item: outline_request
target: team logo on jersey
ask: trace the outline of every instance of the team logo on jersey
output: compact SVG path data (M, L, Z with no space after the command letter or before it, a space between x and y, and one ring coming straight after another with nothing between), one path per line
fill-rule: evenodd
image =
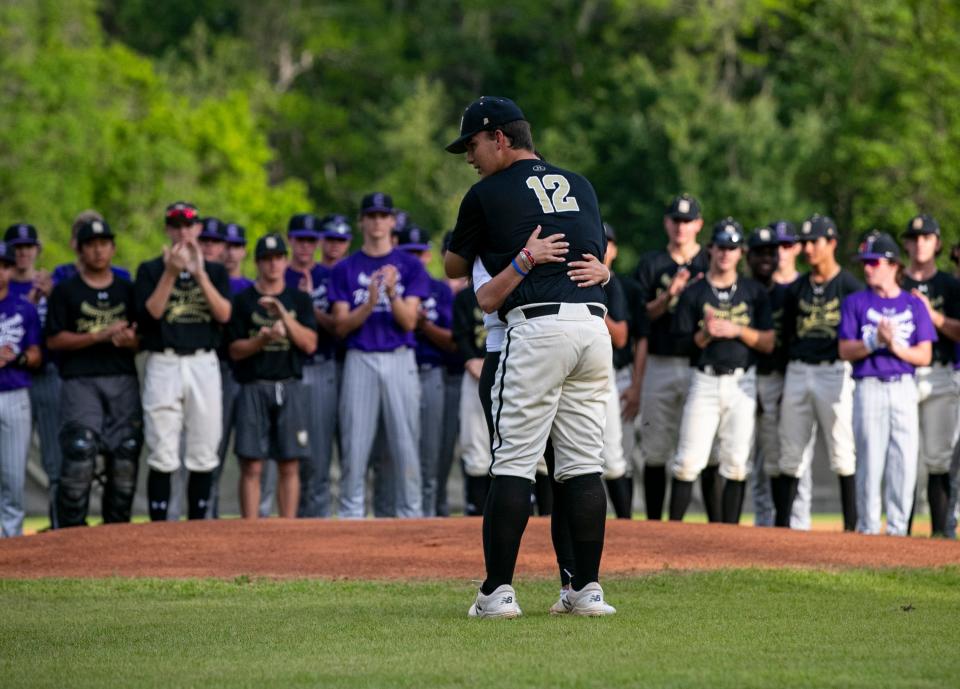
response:
M103 291L97 293L97 298L102 301L106 301L107 300L109 296L107 292Z
M23 316L20 312L5 318L0 313L0 347L7 346L18 356L21 351L20 344L26 334Z
M124 320L126 305L122 304L101 308L83 301L80 306L80 312L81 316L77 318L77 333L96 333L104 330L117 321Z
M183 287L174 284L164 315L164 320L169 323L185 324L206 323L211 321L211 316L207 302L199 285L194 283ZM188 277L192 277L188 272Z
M881 320L889 320L893 326L895 342L902 346L908 346L915 329L914 316L910 309L898 313L894 309L886 308L879 310L871 306L867 311L866 316L868 322L861 326L861 334L864 338L868 337L872 339L875 335Z
M533 172L542 172L546 170L546 167L542 165L538 164L532 167Z
M802 299L798 302L799 312L797 319L797 337L827 338L832 339L837 337L837 330L840 320L840 298L835 298L825 302L815 297L812 303Z

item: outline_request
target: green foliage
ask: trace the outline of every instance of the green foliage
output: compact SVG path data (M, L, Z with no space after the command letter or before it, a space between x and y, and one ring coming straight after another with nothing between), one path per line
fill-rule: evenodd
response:
M96 580L0 581L0 663L5 687L61 687L67 677L71 687L377 687L711 687L939 687L955 685L960 659L955 651L960 638L960 573L955 568L936 571L824 572L741 570L694 574L663 574L605 581L605 591L619 613L604 619L553 617L546 612L558 593L555 581L517 582L518 599L526 615L516 621L470 620L465 614L476 588L468 582L392 583L352 581L264 581L241 576L231 580Z

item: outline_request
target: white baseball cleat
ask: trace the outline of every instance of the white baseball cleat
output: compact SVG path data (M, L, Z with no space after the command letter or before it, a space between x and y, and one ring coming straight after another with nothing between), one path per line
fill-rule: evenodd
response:
M569 589L563 588L560 593L559 599L550 607L549 611L551 615L558 615L570 613L572 607L568 597Z
M616 613L616 609L605 602L602 587L596 582L591 582L578 591L570 590L567 595L567 601L570 607L568 612L572 615L585 616L604 616Z
M516 593L511 585L502 585L486 596L479 590L475 601L471 606L468 612L468 617L487 618L515 618L521 616L522 612L516 600Z

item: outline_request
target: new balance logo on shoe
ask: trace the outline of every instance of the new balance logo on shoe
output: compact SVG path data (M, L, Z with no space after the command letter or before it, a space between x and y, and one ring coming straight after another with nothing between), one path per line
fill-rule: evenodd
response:
M590 597L590 601L593 602L598 603L602 601L602 596L599 594L595 594Z
M512 604L513 602L513 597L511 596L505 596L501 598L501 603L504 604Z

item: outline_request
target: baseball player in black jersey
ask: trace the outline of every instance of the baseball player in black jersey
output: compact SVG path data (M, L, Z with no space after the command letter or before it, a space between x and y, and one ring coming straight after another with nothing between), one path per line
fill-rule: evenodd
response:
M918 215L910 221L903 236L903 242L910 259L901 279L902 286L924 303L940 337L933 345L933 359L931 365L917 368L916 377L919 401L920 469L927 472L927 495L930 508L932 535L943 536L946 532L950 485L949 471L957 436L957 421L960 414L960 397L954 377L956 360L956 343L960 335L960 281L937 268L936 258L941 248L939 223L930 215Z
M650 252L642 256L634 274L644 301L650 324L650 332L641 393L641 415L640 449L644 467L644 494L648 519L661 519L666 485L666 466L675 456L681 415L690 379L689 352L678 345L671 331L673 313L680 296L687 286L701 278L708 268L710 256L697 242L697 236L703 224L700 206L696 199L686 193L674 199L667 209L663 221L668 240L667 249ZM715 468L703 472L704 496L714 492L708 485L715 476Z
M284 277L288 265L286 244L281 236L272 233L258 240L255 252L258 273L256 283L234 297L234 312L228 329L229 349L240 390L237 402L237 424L236 453L243 465L239 488L243 518L256 519L259 515L261 473L264 460L273 459L278 462L278 483L277 492L279 516L289 518L296 518L299 499L300 477L298 462L310 456L307 412L309 407L308 393L302 382L304 362L317 347L316 322L312 300L306 292L285 284Z
M705 276L682 293L674 314L672 329L677 341L691 352L692 378L683 411L677 452L671 467L673 478L671 487L670 520L682 520L691 499L693 482L709 462L712 446L716 445L720 475L725 479L722 492L721 520L726 523L739 523L755 424L756 396L756 352L770 353L774 346L773 322L768 294L762 285L737 273L744 242L743 230L738 222L729 217L715 224L709 248L710 266Z
M148 352L145 363L143 387L144 428L148 467L148 494L151 520L166 520L171 492L171 474L180 467L180 434L185 433L185 455L183 463L190 472L187 486L189 519L202 519L206 514L212 482L212 473L218 465L218 449L222 432L221 383L218 360L215 351L221 341L221 325L229 321L231 310L229 276L222 264L204 261L197 239L201 229L196 206L177 201L165 210L165 229L172 245L164 247L163 255L139 265L135 282L139 330L142 348Z
M807 468L804 454L817 424L823 432L832 469L839 477L845 531L855 530L857 514L855 476L856 462L852 423L854 387L850 363L839 360L837 330L840 320L840 304L844 297L863 288L863 284L838 264L835 256L838 234L834 221L826 216L814 215L802 224L799 236L810 270L789 286L784 304L783 335L789 352L781 405L779 474L771 477L776 512L775 521L776 526L788 526L799 478Z
M63 379L60 438L63 463L57 509L60 527L85 525L97 455L102 453L105 460L105 480L102 509L104 523L130 521L143 436L140 394L134 359L139 340L136 332L134 287L130 281L113 274L110 263L115 252L114 235L105 220L91 220L80 225L76 237L79 271L75 276L57 285L51 294L46 325L48 348L60 354L60 372Z
M493 390L495 435L490 473L493 477L484 516L484 546L487 575L468 614L478 617L516 617L521 613L511 584L520 542L529 514L529 490L548 437L552 438L556 460L556 476L571 507L568 516L576 567L569 599L572 614L603 615L615 612L605 601L598 581L606 515L606 499L601 478L606 389L612 353L609 334L604 323L604 294L601 286L581 287L569 279L564 259L537 267L524 249L532 227L541 227L545 235L563 234L573 258L589 254L602 259L605 243L595 191L586 179L537 159L529 127L517 105L504 98L484 97L468 106L462 119L459 138L447 147L450 152L463 153L483 178L464 196L445 265L449 277L467 276L477 256L494 277L512 266L517 282L500 311L507 323L506 341Z

